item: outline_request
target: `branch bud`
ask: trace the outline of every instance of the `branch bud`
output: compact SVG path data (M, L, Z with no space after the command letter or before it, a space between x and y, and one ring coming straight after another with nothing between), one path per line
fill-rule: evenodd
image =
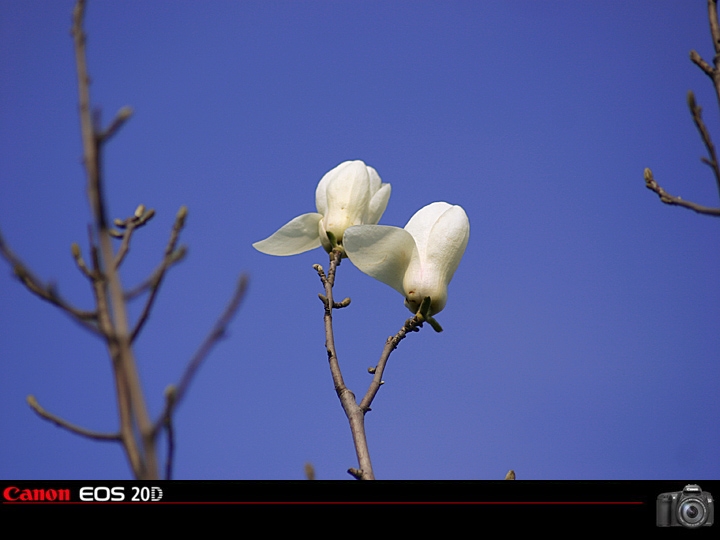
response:
M135 218L141 218L145 212L145 208L146 208L144 204L139 204L134 213Z
M174 251L171 257L171 263L176 263L183 259L186 256L187 252L187 247L183 245L178 248L178 249Z
M131 117L133 113L133 111L132 107L128 106L124 106L118 111L117 115L117 119L120 121L125 121Z
M80 246L76 243L72 243L71 247L71 251L72 255L75 259L80 259L81 257L81 251Z
M177 388L175 385L171 384L166 387L164 394L165 398L169 403L173 404L175 401L177 397Z
M154 217L155 213L156 213L154 209L149 209L140 219L140 223L143 224L145 223Z
M181 228L184 224L188 211L186 206L182 205L176 215L176 220Z

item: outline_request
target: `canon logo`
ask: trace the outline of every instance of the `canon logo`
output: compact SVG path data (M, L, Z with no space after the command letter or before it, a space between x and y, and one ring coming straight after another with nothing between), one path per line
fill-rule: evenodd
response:
M47 501L51 502L56 501L70 501L70 489L23 489L13 486L9 486L3 490L3 496L6 501L21 502L32 502Z

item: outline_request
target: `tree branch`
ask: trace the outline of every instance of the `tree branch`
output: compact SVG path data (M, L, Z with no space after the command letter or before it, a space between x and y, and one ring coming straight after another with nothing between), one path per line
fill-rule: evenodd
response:
M352 468L347 471L357 479L371 480L375 479L368 449L364 421L364 411L358 406L354 393L345 385L340 368L335 346L332 319L332 310L336 307L333 298L333 288L337 268L341 262L342 252L335 248L329 255L330 265L326 276L321 265L314 265L324 287L325 294L320 296L324 306L324 319L328 360L335 389L344 411L349 422L359 466L359 470Z
M687 98L688 105L695 124L706 147L710 159L702 158L702 161L708 165L712 169L716 180L716 184L720 194L720 170L716 151L708 130L702 119L702 108L697 105L693 92L689 90Z
M687 208L704 215L720 216L720 208L714 208L702 206L692 202L684 200L680 197L670 195L656 182L650 169L646 167L644 175L646 184L646 187L657 194L662 202L669 205L675 205Z
M136 229L145 225L155 214L153 208L145 213L145 206L141 204L137 208L134 215L124 220L115 219L115 225L120 228L125 230L122 234L122 242L115 257L114 265L117 270L129 251L130 240L133 233Z
M147 320L156 298L165 275L170 266L184 257L186 249L182 248L177 252L175 250L179 237L179 235L184 226L187 213L187 208L183 205L178 212L171 233L170 238L166 247L163 260L158 268L153 274L149 287L150 293L140 316L131 334L131 341L135 341Z
M148 414L138 375L130 338L124 295L119 275L117 271L107 219L101 173L101 152L103 143L108 137L97 132L91 109L85 46L86 38L83 28L85 0L78 0L73 13L73 23L71 31L74 40L77 69L80 119L83 148L83 159L87 176L87 190L99 243L98 274L103 276L102 282L109 290L107 306L110 312L106 318L110 322L111 330L107 333L109 350L115 374L122 440L136 479L153 479L158 477L153 427Z
M50 284L45 284L35 276L19 258L14 254L5 241L0 231L0 254L13 267L14 273L18 280L31 292L40 298L54 305L64 311L83 327L95 334L100 334L99 330L94 322L97 321L97 312L81 310L71 305L62 298L57 291L56 287Z
M720 107L720 24L718 17L717 0L708 0L708 17L710 25L710 31L715 51L713 61L714 67L707 62L694 50L690 50L690 59L707 75L712 79L719 105ZM720 165L708 130L702 119L702 108L697 105L693 92L689 90L687 100L693 120L698 130L708 152L709 158L702 157L701 161L711 168L715 177L717 187L720 194ZM715 216L720 216L720 209L700 205L669 194L655 181L650 170L646 168L644 172L646 187L656 193L664 204L675 205L690 209L701 214Z
M241 275L233 295L225 310L188 364L184 373L176 387L172 387L166 391L166 403L165 408L160 417L154 424L153 433L157 433L166 423L184 396L195 374L214 346L226 335L227 327L236 313L246 293L249 279L246 275Z
M106 441L119 442L122 436L118 433L103 433L90 430L77 426L47 411L41 407L33 395L27 396L27 403L40 417L53 423L60 427L78 435L88 438L101 441Z
M406 336L410 332L415 332L419 331L425 321L423 317L419 313L407 320L403 326L396 335L388 338L380 358L376 367L369 370L374 376L366 394L361 402L359 406L364 413L371 410L371 405L380 387L384 382L382 378L384 370L391 353L396 349L398 345Z

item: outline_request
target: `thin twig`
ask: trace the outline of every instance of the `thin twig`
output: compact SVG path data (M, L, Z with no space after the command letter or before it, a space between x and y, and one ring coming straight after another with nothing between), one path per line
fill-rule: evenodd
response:
M336 249L329 254L330 266L326 275L320 265L314 265L324 287L325 294L320 296L324 304L324 317L326 340L326 351L335 389L344 411L349 422L358 461L359 469L352 468L347 471L357 479L371 480L375 479L369 453L364 423L364 411L358 406L354 393L345 385L340 368L335 345L332 318L332 312L336 304L333 299L333 289L337 268L341 264L342 252Z
M137 208L134 215L124 220L116 220L116 225L125 230L122 236L122 242L115 257L115 269L119 267L129 251L130 240L134 231L143 226L156 214L153 208L145 213L145 206L141 204Z
M126 106L119 110L115 118L107 128L103 132L98 135L101 142L105 142L115 134L125 123L132 116L133 112L132 107Z
M47 411L41 407L34 396L30 395L27 398L27 403L40 417L53 423L60 427L78 435L88 438L101 441L108 441L117 442L121 440L121 435L118 433L105 433L89 430L73 424Z
M40 298L54 305L64 311L83 327L95 334L100 333L95 323L97 320L97 312L81 310L71 305L59 295L56 288L50 284L45 284L32 273L28 268L9 247L4 240L0 231L0 254L13 268L14 274L23 285L31 292Z
M225 335L229 324L239 308L241 303L245 296L248 284L248 277L243 273L240 277L234 293L225 310L213 327L195 354L190 360L182 377L175 390L173 399L167 399L165 407L158 421L154 424L153 433L157 433L163 426L167 418L171 416L174 410L183 398L195 374L212 349Z
M704 215L720 216L720 208L705 207L679 197L671 195L664 190L655 180L650 169L646 167L644 175L647 188L651 190L657 194L662 202L669 205L675 205L687 208Z
M380 387L383 383L382 377L386 365L391 353L406 336L410 332L417 332L423 326L424 321L421 315L417 314L412 318L407 320L403 326L396 335L388 338L377 365L371 372L375 374L367 392L359 406L363 412L369 411L372 403Z
M716 179L716 184L720 194L720 169L715 148L708 130L702 119L702 108L698 106L695 100L694 93L690 90L687 97L688 105L695 124L707 149L710 159L702 158L703 162L710 166Z
M702 58L696 50L690 50L690 58L713 82L719 107L720 105L720 24L718 17L717 0L708 0L708 16L715 53L713 60L714 67ZM708 130L702 119L702 108L697 105L693 92L689 91L687 100L693 120L708 151L709 158L702 157L701 161L711 168L715 177L717 187L720 194L720 165ZM656 193L664 204L680 206L705 215L720 216L720 209L700 205L669 194L653 179L652 172L646 168L644 175L646 187Z
M165 476L165 480L171 480L174 460L175 443L174 430L172 420L172 411L177 398L177 389L174 385L170 385L165 391L166 405L165 409L166 413L163 424L167 435L167 452Z
M157 271L153 273L154 280L150 288L150 292L142 312L131 334L131 342L135 341L148 318L158 293L164 277L167 271L172 264L183 257L185 253L184 249L177 253L175 249L179 239L179 235L184 226L187 215L187 208L183 205L178 212L172 229L168 243L165 249L163 261Z
M712 79L714 79L714 73L713 69L695 50L691 50L690 54L690 58L692 62L696 64L702 71Z

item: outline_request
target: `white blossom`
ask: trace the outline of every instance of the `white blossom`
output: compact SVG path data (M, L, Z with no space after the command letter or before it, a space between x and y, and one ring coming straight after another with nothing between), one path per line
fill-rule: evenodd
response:
M330 253L336 243L342 247L343 236L346 229L351 226L366 224L377 224L387 205L391 192L390 183L383 183L374 168L367 166L361 160L343 162L323 176L316 189L316 203L317 213L307 213L293 219L269 237L253 244L254 248L266 254L284 256L298 254L322 246Z
M428 315L432 316L444 308L447 301L447 288L465 251L469 237L469 220L462 207L444 202L435 202L419 210L409 221L404 229L389 226L365 225L350 227L345 232L343 242L346 253L355 266L365 273L392 287L405 297L405 305L415 314L426 297L431 299Z

